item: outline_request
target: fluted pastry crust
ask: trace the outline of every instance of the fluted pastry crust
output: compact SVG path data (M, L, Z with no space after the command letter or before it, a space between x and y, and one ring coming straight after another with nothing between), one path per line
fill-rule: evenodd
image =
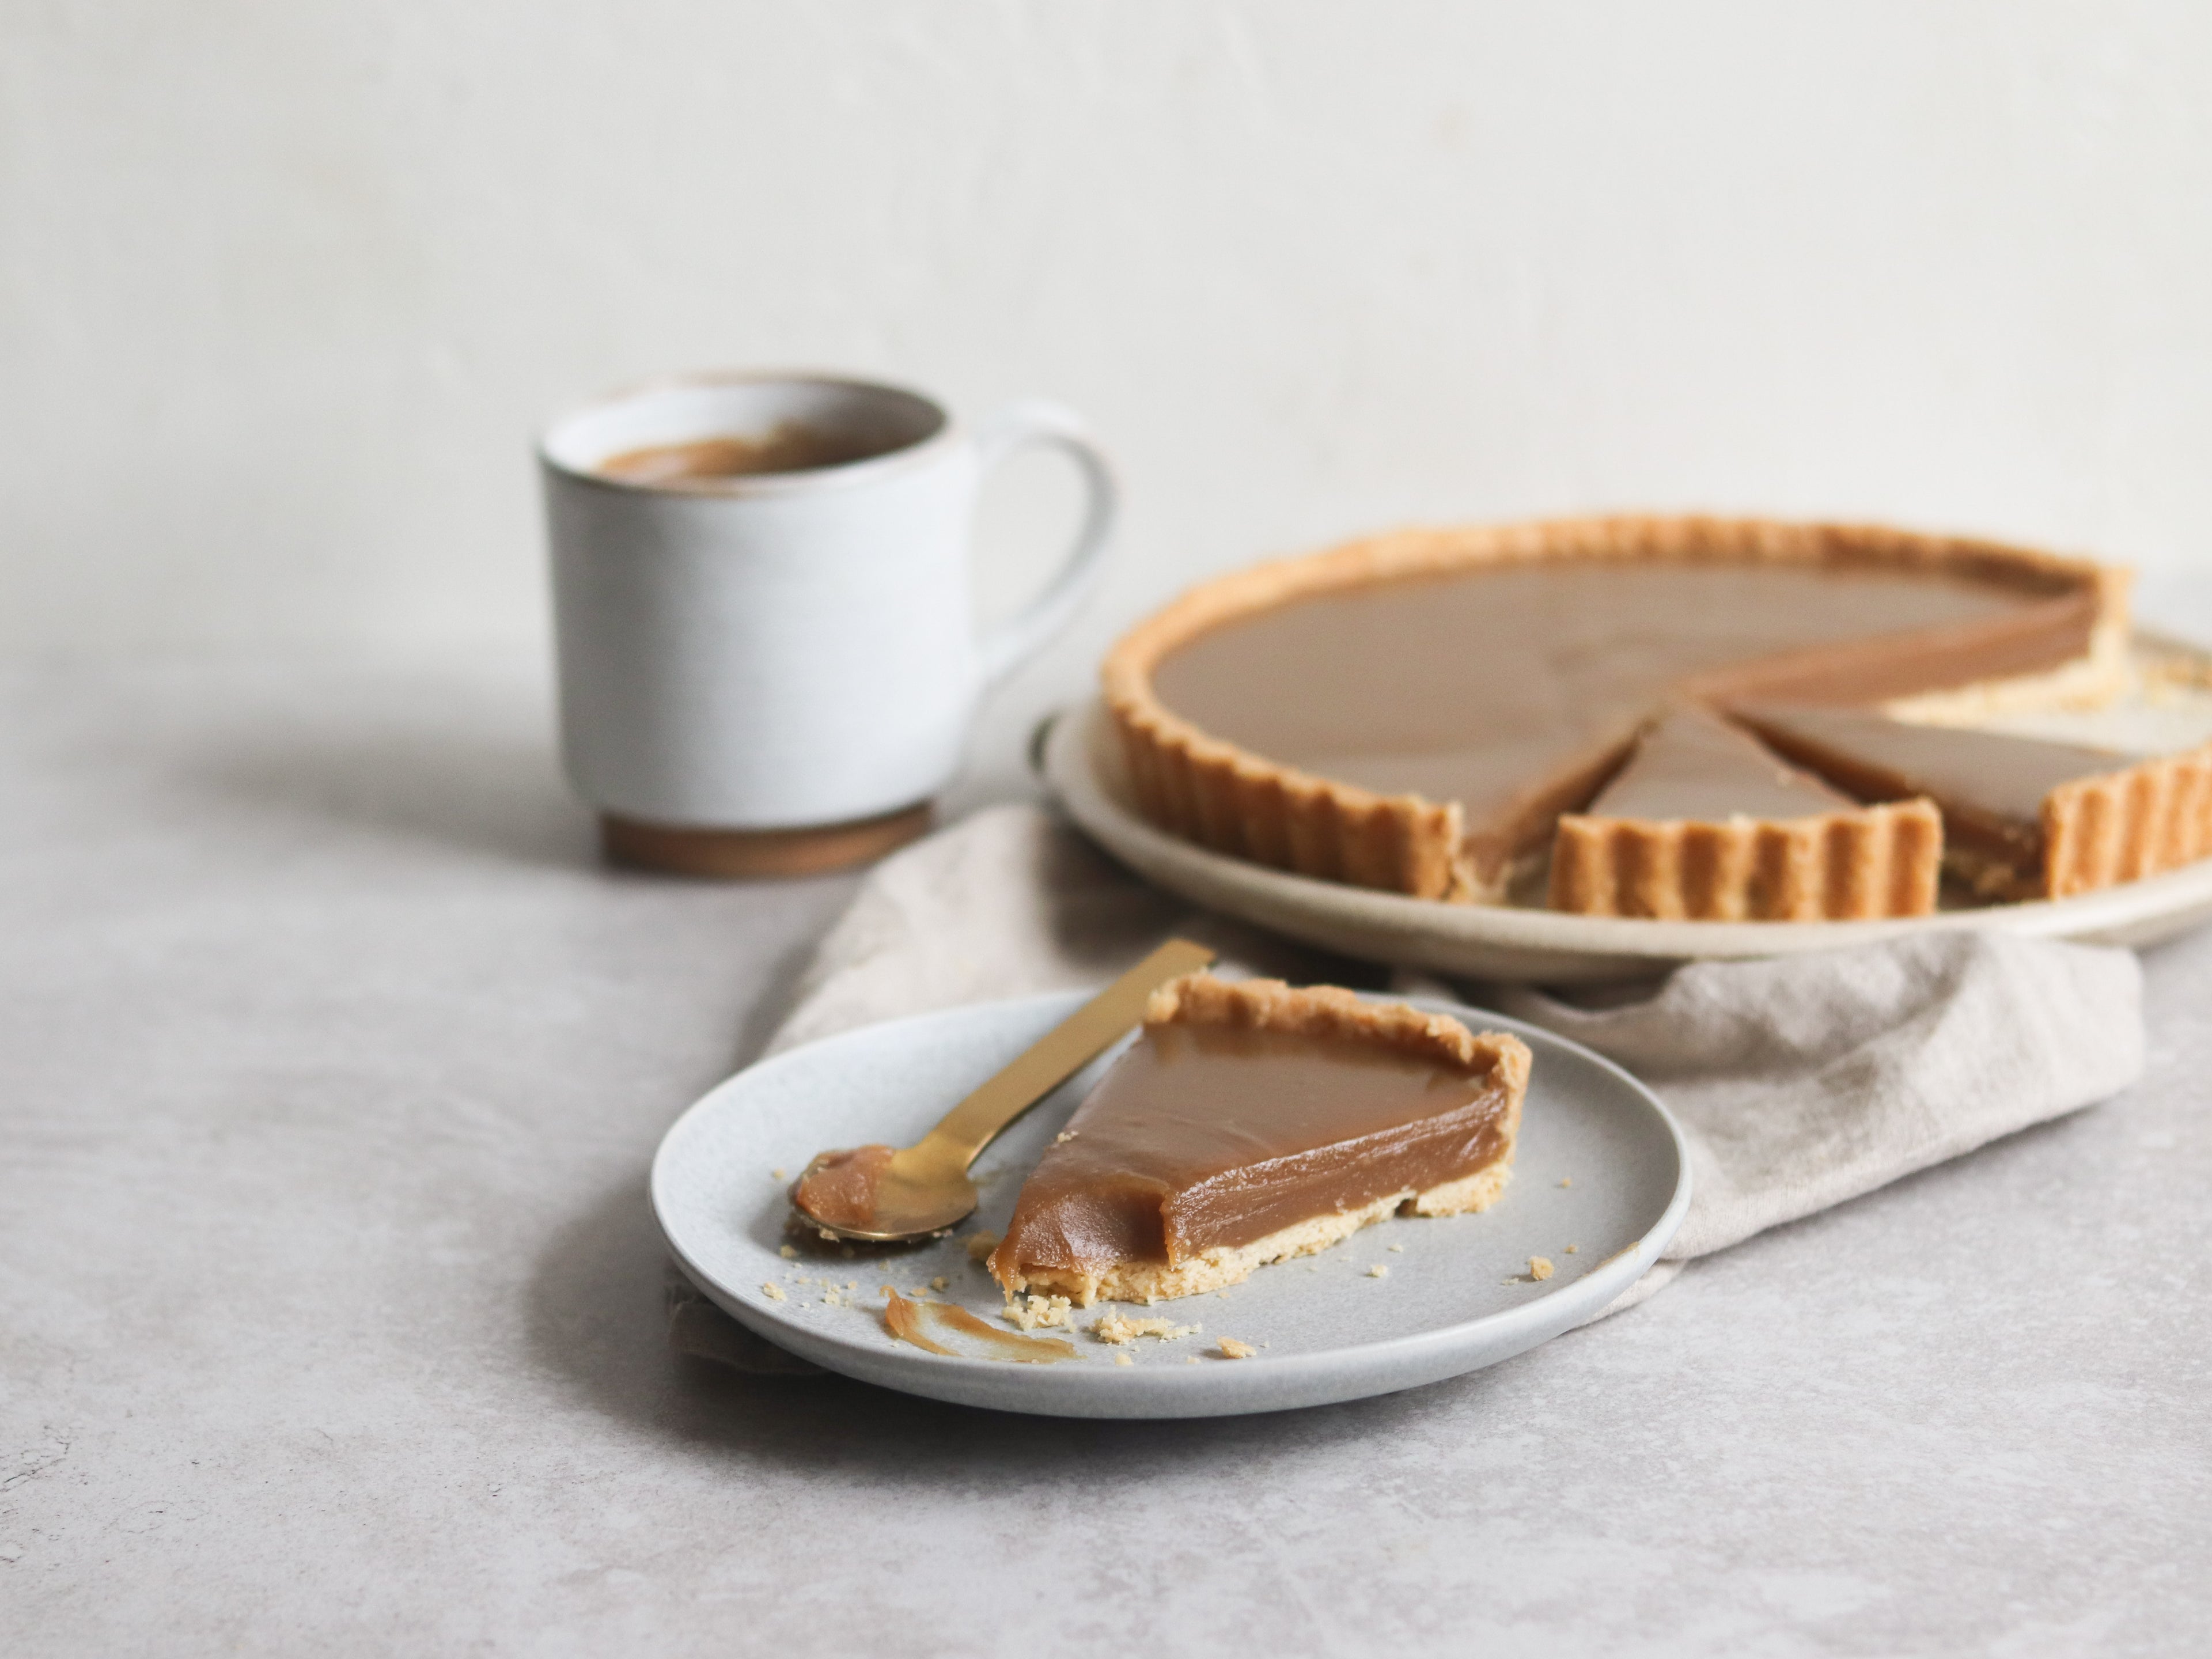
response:
M1549 908L1579 914L1674 920L1799 921L1869 919L1927 915L1936 907L1943 849L1942 817L1931 803L1919 799L1789 820L1659 821L1568 815L1560 818L1553 843Z
M2152 758L2112 773L2075 780L2050 792L2039 813L2042 848L2039 883L2014 888L2011 896L2059 898L2138 878L2212 855L2212 745L2177 755Z

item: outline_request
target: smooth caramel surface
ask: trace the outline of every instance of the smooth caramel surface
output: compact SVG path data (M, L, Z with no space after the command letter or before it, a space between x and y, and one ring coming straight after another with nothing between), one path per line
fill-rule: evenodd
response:
M1491 830L1520 836L1535 795L1597 784L1639 722L1675 690L1830 702L1866 702L2057 666L2087 650L2097 609L2090 592L2040 592L1954 576L1858 565L1559 559L1364 586L1288 603L1214 628L1166 654L1152 672L1161 703L1210 734L1285 765L1388 795L1412 793L1467 808L1470 842Z
M1782 761L1741 731L1700 708L1674 710L1643 735L1629 761L1585 810L1592 817L1653 821L1724 822L1735 814L1783 821L1856 809L1857 802Z
M1214 1247L1246 1245L1313 1216L1362 1206L1394 1193L1425 1189L1482 1169L1501 1154L1509 1093L1500 1083L1384 1042L1224 1025L1171 1024L1148 1027L1086 1100L1024 1184L1000 1255L1018 1265L1099 1272L1120 1261L1180 1262Z
M1925 794L1948 811L1963 809L1984 817L2034 823L2049 793L2067 782L2124 769L2131 758L2116 751L1998 732L1905 722L1863 710L1814 706L1753 704L1738 708L1737 714L1778 749L1869 799L1889 799Z

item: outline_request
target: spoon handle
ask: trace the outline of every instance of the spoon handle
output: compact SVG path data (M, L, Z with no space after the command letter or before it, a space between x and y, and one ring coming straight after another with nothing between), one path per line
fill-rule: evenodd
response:
M936 1126L915 1151L950 1160L963 1171L985 1146L1012 1122L1139 1022L1151 994L1169 981L1210 964L1217 955L1212 949L1176 938L1166 942L1096 995L963 1100Z

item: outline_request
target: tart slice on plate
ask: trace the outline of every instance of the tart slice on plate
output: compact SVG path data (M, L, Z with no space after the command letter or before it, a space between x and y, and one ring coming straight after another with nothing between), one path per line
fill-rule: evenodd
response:
M1748 702L1729 711L1779 752L1864 799L1928 797L1942 813L1946 866L1979 896L2005 900L2058 898L2132 880L2212 854L2212 747L2154 757L2000 732L1915 723L1854 708Z
M1224 981L1199 974L1157 992L1139 1037L1091 1091L1025 1182L989 1268L1006 1291L1061 1294L1085 1306L1099 1299L1152 1302L1234 1285L1266 1263L1318 1251L1396 1212L1437 1216L1487 1207L1509 1180L1530 1064L1529 1049L1513 1036L1474 1033L1457 1020L1400 1005L1371 1004L1336 988L1295 989L1278 981Z
M1936 908L1943 830L1936 808L1922 799L1868 806L1780 760L1748 735L1701 708L1685 706L1666 714L1643 736L1627 763L1583 811L1561 817L1555 836L1549 882L1549 908L1579 914L1677 919L1808 921L1926 915Z

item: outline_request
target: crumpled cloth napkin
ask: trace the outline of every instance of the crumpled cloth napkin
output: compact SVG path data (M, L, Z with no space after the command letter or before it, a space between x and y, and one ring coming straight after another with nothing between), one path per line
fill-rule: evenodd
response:
M977 1001L1097 985L1173 932L1214 945L1229 969L1405 991L1442 990L1569 1036L1620 1063L1662 1096L1692 1142L1693 1196L1687 1218L1660 1263L1605 1311L1620 1311L1673 1280L1687 1261L2120 1091L2141 1076L2145 1062L2140 968L2131 951L1981 931L1926 932L1892 942L1795 957L1690 963L1653 985L1606 994L1596 1006L1522 988L1463 986L1346 963L1184 904L1113 864L1058 818L1036 805L993 806L892 856L875 870L812 957L768 1053L882 1019ZM674 1340L688 1352L702 1352L682 1331L701 1316L679 1293ZM726 1340L708 1357L744 1365Z

